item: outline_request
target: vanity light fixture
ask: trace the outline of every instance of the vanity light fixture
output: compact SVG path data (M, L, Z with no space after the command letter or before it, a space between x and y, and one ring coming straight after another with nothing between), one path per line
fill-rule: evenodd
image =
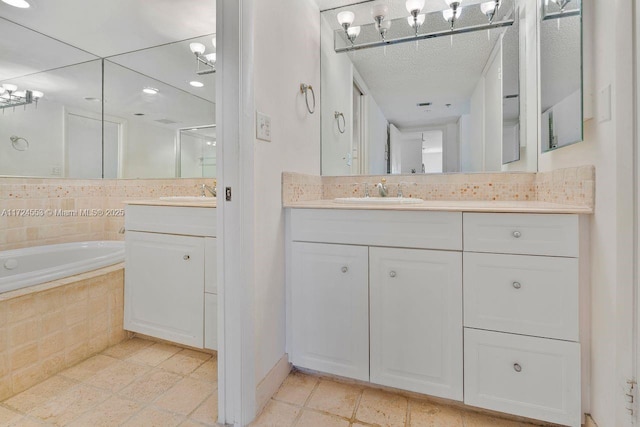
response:
M449 9L443 11L443 16L446 21L450 22L452 31L456 21L460 16L462 8L461 5L461 0L444 0L447 5Z
M492 23L494 19L497 14L499 7L500 9L501 1L499 0L485 2L480 5L482 13L488 17L489 23Z
M204 84L202 82L198 81L190 81L189 85L190 84L193 87L200 88L204 86Z
M344 30L347 38L351 43L353 45L361 30L360 26L356 26L352 27L355 18L355 14L350 11L343 11L337 14L337 20Z
M160 91L156 88L150 87L146 87L142 89L145 94L151 95L155 95Z
M196 74L201 75L210 74L216 72L215 64L216 60L216 53L205 54L206 48L204 44L200 43L190 43L189 47L191 51L196 57ZM215 43L215 37L211 39L215 49L216 41ZM200 64L204 64L206 68L200 70Z
M25 9L30 7L30 4L25 0L1 0L5 3L11 6L12 6Z
M414 28L416 34L417 36L418 30L425 20L425 15L421 13L423 8L425 4L425 0L407 0L405 5L407 10L411 16L407 18L409 25Z
M374 20L376 29L379 33L383 41L386 42L386 32L390 29L391 25L391 21L386 19L388 12L388 7L385 3L379 2L373 5L371 10L371 14Z
M562 13L564 12L566 7L571 1L572 0L550 0L552 1L560 8L560 12Z
M36 90L18 90L18 86L14 84L5 83L0 86L0 109L4 110L5 108L25 105L25 109L28 104L35 103L37 109L38 100L44 97L44 93Z

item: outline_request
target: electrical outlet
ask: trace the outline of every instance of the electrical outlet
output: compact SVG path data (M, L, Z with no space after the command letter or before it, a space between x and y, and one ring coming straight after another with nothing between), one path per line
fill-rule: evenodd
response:
M271 141L271 118L265 114L256 111L256 135L257 139L269 142Z

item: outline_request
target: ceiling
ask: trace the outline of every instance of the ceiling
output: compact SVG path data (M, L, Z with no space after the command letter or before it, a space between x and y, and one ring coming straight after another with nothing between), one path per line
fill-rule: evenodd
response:
M503 62L506 88L505 93L518 92L518 25L505 29L497 29L437 38L357 51L346 53L365 82L372 96L380 107L387 120L401 129L413 129L454 122L462 115L470 113L470 99L500 35L505 32L505 42L509 41ZM405 20L408 14L404 5L404 0L382 0L390 5L390 16L404 19L393 23L388 34L407 35L409 28ZM463 2L467 7L463 12L457 24L461 26L487 23L486 19L477 6L469 7L471 2ZM348 7L357 16L354 25L366 25L371 23L371 2ZM430 31L447 30L449 25L439 12L428 14L423 27ZM329 29L342 31L335 16L342 10L334 10L322 13L325 31ZM369 25L360 32L359 40L370 41L379 37ZM513 0L504 0L501 9L501 17L512 12ZM425 9L430 6L439 11L447 7L443 0L428 1ZM420 107L416 104L431 102L432 106ZM316 0L321 3L328 3L323 0Z
M46 94L40 102L56 102L76 109L99 112L101 103L86 101L84 97L102 98L102 78L99 58L108 58L105 62L105 113L131 120L143 121L170 128L208 124L214 122L215 74L196 75L196 60L189 48L190 42L202 42L207 48L206 53L213 52L212 37L216 31L215 0L125 0L92 1L82 0L29 0L31 8L19 10L0 1L0 83L13 83L24 89L39 90ZM144 86L159 88L161 93L152 97L142 94ZM197 89L188 83L193 80L201 81L205 86ZM165 119L174 123L158 123L157 119ZM132 116L140 112L145 116Z

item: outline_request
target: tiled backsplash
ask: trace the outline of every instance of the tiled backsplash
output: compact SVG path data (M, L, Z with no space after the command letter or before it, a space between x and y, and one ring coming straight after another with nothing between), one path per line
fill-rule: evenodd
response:
M363 197L365 193L365 184L369 185L370 196L376 196L375 186L382 178L386 178L391 197L396 195L401 184L403 196L419 198L426 200L487 201L541 201L572 205L584 205L593 207L595 194L595 168L591 165L539 173L493 173L409 175L349 176L314 176L287 172L283 173L283 205L294 202L345 197Z
M86 180L64 179L14 178L0 178L0 250L4 250L41 245L90 240L116 240L124 238L118 231L124 224L124 218L116 211L124 207L123 202L128 199L156 198L163 196L195 196L200 194L199 186L203 183L213 185L213 179L151 179L129 180Z

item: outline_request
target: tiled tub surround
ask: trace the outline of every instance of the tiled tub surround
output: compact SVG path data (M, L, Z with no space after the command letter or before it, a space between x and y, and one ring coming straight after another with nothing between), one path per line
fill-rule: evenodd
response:
M125 339L127 334L123 329L123 263L78 275L15 291L0 294L0 400L21 392L43 380Z
M282 198L284 207L297 202L319 200L330 200L341 197L365 197L365 183L369 184L369 191L372 198L378 195L374 186L384 177L390 190L390 196L395 196L400 183L405 197L420 198L429 201L510 201L542 202L593 207L595 195L595 168L591 165L539 173L487 173L433 174L365 176L315 176L283 172Z
M132 199L147 199L165 196L200 196L200 184L214 185L213 179L160 179L114 180L43 179L38 178L0 178L0 212L18 209L56 209L75 212L84 209L100 209L105 212L124 208L124 201ZM124 218L120 216L9 216L5 214L0 217L0 251L19 248L52 244L94 240L122 240L123 236L117 232L124 224Z

